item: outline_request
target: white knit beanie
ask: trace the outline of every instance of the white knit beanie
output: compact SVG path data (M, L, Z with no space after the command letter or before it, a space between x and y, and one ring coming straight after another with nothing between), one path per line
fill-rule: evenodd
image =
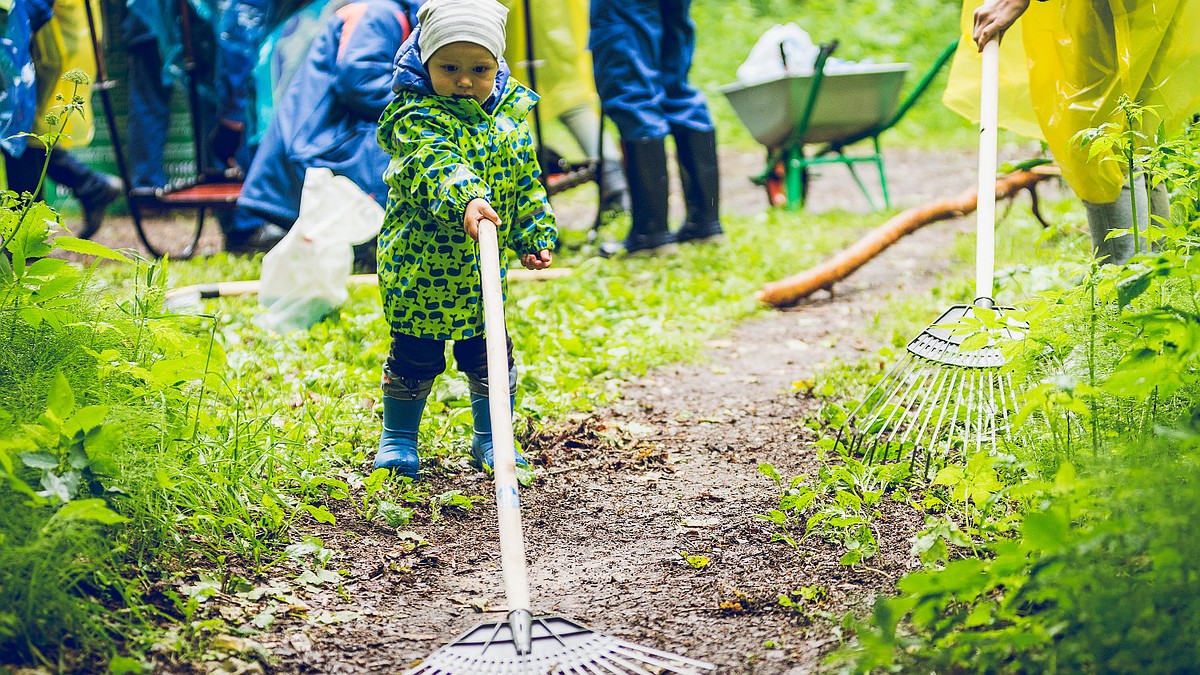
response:
M418 10L418 21L421 31L417 42L424 62L428 62L429 58L441 47L456 42L470 42L484 47L499 61L505 49L505 26L508 9L495 0L427 0Z

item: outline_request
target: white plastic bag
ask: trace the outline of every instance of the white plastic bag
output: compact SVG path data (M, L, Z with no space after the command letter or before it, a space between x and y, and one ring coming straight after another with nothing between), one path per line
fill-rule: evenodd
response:
M384 216L384 209L347 177L334 175L328 168L309 168L305 174L298 219L285 237L264 256L259 299L268 311L258 317L256 323L262 327L280 332L310 328L343 304L348 298L347 283L353 267L353 246L366 242L378 235Z
M776 24L762 35L755 44L746 60L738 67L736 74L738 79L744 83L756 83L777 79L786 75L811 75L820 49L813 42L809 34L793 22L783 25Z

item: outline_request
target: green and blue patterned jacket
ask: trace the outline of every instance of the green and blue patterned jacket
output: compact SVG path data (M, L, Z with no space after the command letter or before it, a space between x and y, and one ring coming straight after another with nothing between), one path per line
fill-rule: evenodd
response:
M553 249L557 239L555 219L542 184L527 116L538 96L510 76L503 60L492 95L482 107L474 100L435 95L417 45L419 26L397 53L392 88L397 95L381 116L378 138L382 147L392 158L383 178L389 189L385 220L379 236L378 271L385 316L393 331L426 339L458 340L478 336L484 332L478 246L463 230L464 207L474 198L485 198L503 220L499 229L502 279L506 274L510 249L520 255Z

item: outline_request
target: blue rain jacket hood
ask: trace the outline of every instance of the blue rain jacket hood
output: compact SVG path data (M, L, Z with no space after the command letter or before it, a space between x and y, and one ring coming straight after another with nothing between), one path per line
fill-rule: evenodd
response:
M347 177L383 206L388 193L382 177L390 159L375 141L378 119L391 100L392 59L410 31L406 11L409 2L390 0L357 0L337 9L314 41L307 56L276 104L276 113L268 127L247 176L238 205L288 228L298 216L304 173L309 167L325 167Z

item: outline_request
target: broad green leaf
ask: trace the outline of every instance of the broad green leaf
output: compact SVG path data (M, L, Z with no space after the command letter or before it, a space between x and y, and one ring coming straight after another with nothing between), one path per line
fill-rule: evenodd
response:
M939 470L935 477L933 484L938 485L954 486L958 484L963 480L965 473L961 467L957 466L948 466Z
M85 433L89 433L103 422L109 410L108 406L99 405L81 407L75 411L67 421L70 428L77 429Z
M965 353L975 351L987 347L991 340L990 334L983 332L976 332L963 340L960 346L960 350Z
M109 661L108 670L109 675L134 675L145 672L147 670L140 661L134 658L126 656L115 656Z
M327 524L336 524L336 517L324 507L315 505L305 504L302 509L310 514L313 518L319 522Z
M132 262L129 258L123 254L108 247L93 241L69 236L59 236L53 240L53 244L60 249L110 260L125 262Z
M1069 523L1066 517L1056 509L1051 509L1044 511L1027 513L1021 527L1022 535L1026 544L1038 551L1047 551L1061 548L1067 537L1069 529Z
M406 507L402 507L387 501L382 501L379 505L379 513L391 527L400 527L409 523L415 515L414 509Z
M40 470L55 469L59 466L59 461L57 457L49 452L45 451L19 453L18 456L27 467Z
M1124 280L1117 285L1118 301L1119 305L1123 307L1131 304L1133 300L1140 296L1150 287L1152 280L1152 275L1146 272L1132 278Z
M55 258L42 258L29 265L26 272L26 276L32 276L46 278L53 276L65 267L72 269L67 262L67 261Z
M781 483L782 479L780 475L772 465L766 462L758 464L758 472L763 475L770 478L777 483Z
M60 520L71 521L88 520L110 525L127 522L127 518L109 509L103 499L96 498L73 501L65 505L54 516Z
M73 389L61 370L56 372L47 396L47 412L53 413L58 420L66 420L75 409L75 399Z
M64 274L52 278L35 290L31 298L34 303L45 305L51 300L62 296L74 290L80 281L77 276ZM70 303L59 301L51 304L51 306L61 306Z
M51 471L46 471L41 478L40 485L48 496L56 497L64 503L69 502L78 494L80 475L78 471L67 471L61 476Z

